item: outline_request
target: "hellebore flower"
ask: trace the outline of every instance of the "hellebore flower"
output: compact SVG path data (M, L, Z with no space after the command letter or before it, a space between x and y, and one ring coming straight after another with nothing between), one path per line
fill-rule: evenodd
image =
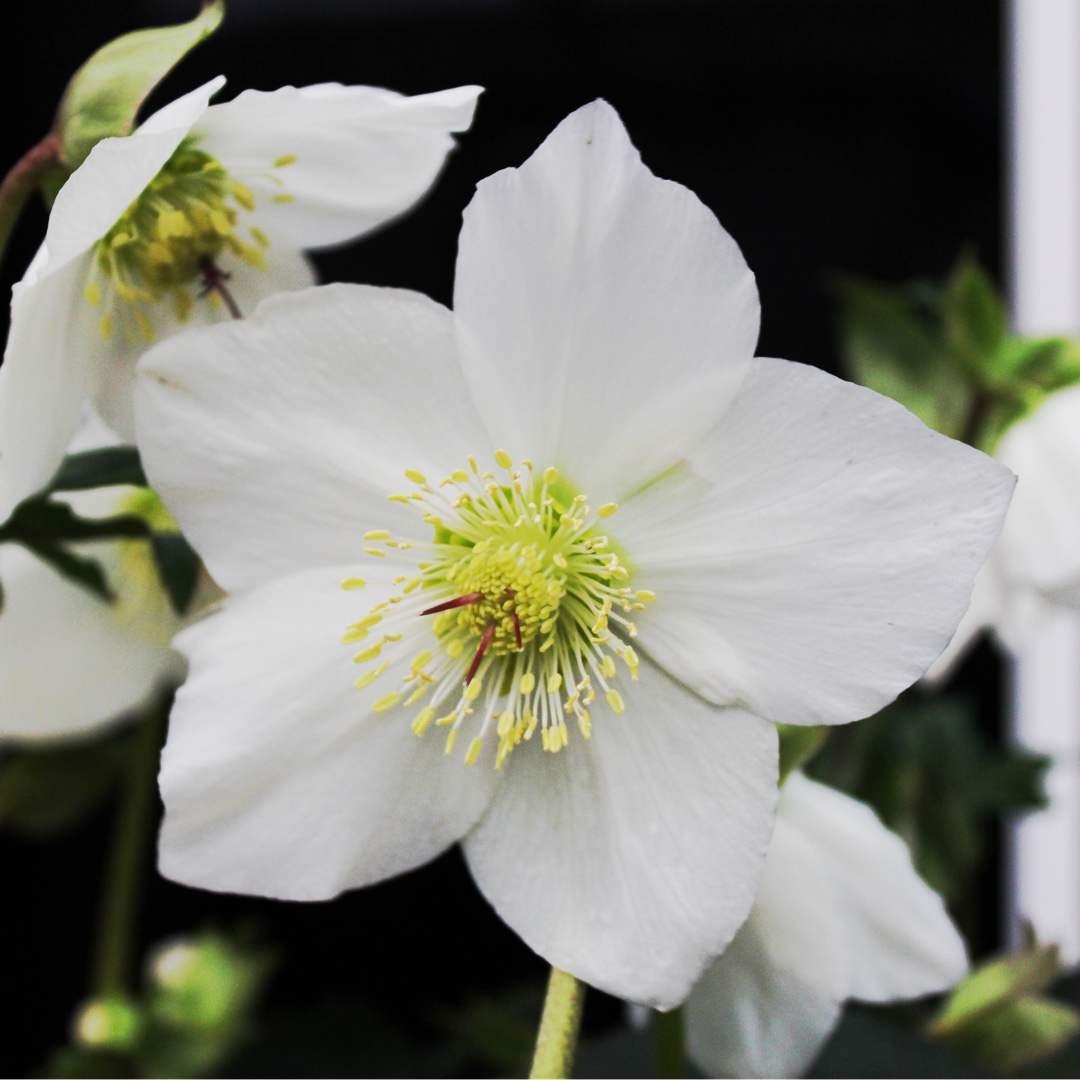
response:
M930 431L895 403L801 365L752 358L760 318L753 278L734 242L690 190L654 176L641 162L614 110L600 101L568 117L524 165L484 180L466 213L459 246L454 313L414 292L337 284L268 299L245 321L191 332L158 346L142 359L135 408L147 474L229 598L222 610L177 637L192 671L176 702L160 780L167 812L160 845L162 873L191 885L294 899L321 899L419 866L461 838L473 876L498 913L548 962L627 999L671 1008L736 932L753 900L777 800L776 721L837 724L874 712L922 672L951 636L1008 501L1013 478L990 458Z
M1050 394L1031 415L1010 426L993 454L1019 477L1016 491L1000 537L976 580L971 605L948 649L930 670L931 677L944 676L982 628L990 627L1006 647L1016 652L1038 623L1057 608L1080 609L1080 385Z
M191 324L211 322L253 309L259 298L312 284L314 274L300 251L354 239L405 211L430 187L454 142L448 133L468 128L480 89L468 86L409 99L382 89L327 84L266 92L246 91L229 103L207 107L210 98L225 82L219 78L160 109L129 137L102 139L60 190L50 217L45 241L13 295L11 328L0 374L0 521L51 478L73 433L82 402L91 399L104 419L124 438L132 438L131 398L135 361L148 344Z
M101 564L115 598L110 604L42 562L37 556L16 544L0 544L0 577L4 590L4 605L0 615L0 740L27 742L89 733L104 727L142 705L161 685L180 682L184 671L184 659L170 647L172 638L181 625L159 580L148 540L138 539L87 542L77 546L80 552ZM134 513L160 532L176 529L155 495L146 488L117 486L70 494L67 499L84 518ZM89 449L115 442L115 435L89 417L73 440L72 449ZM209 601L213 593L207 584L194 608Z
M939 992L957 983L967 971L966 949L941 900L917 874L904 841L883 826L870 807L795 772L781 790L775 828L758 894L750 915L724 954L709 967L686 1001L687 1046L691 1060L709 1076L752 1077L795 1077L804 1073L838 1021L845 999L884 1003Z

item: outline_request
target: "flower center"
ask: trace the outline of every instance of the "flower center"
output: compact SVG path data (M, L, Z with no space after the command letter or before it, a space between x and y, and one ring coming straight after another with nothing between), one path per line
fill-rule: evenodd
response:
M195 303L190 286L201 282L204 294L215 307L223 303L237 315L217 260L228 252L254 268L264 268L268 238L258 227L249 227L250 242L242 237L238 227L241 212L254 210L256 200L248 188L232 178L217 159L197 148L195 137L186 137L163 167L95 247L92 274L85 291L86 298L95 308L108 301L100 322L101 336L111 338L118 317L122 328L135 339L153 340L153 322L146 309L168 297L179 320L187 320Z
M651 592L631 590L628 571L599 524L618 510L612 503L590 512L585 495L572 493L553 467L536 477L531 462L514 463L503 450L494 457L504 477L480 470L475 459L434 487L414 469L405 473L415 490L388 498L417 507L434 530L433 543L416 546L379 529L365 534L368 555L408 562L412 570L393 579L400 592L377 604L341 639L348 643L366 641L379 625L383 635L353 658L368 669L356 682L360 689L383 677L398 653L425 639L431 644L414 655L401 687L383 695L372 706L378 712L428 701L416 714L411 727L420 736L431 723L449 727L446 752L451 753L459 729L471 716L479 727L464 758L468 765L477 761L491 727L497 736L495 764L499 768L513 748L540 731L543 748L554 753L569 745L568 719L574 720L583 738L591 736L591 705L600 693L615 713L624 712L623 697L615 686L619 658L635 681L639 660L627 640L637 633L628 616L656 598ZM364 587L365 581L353 577L342 584L347 589Z

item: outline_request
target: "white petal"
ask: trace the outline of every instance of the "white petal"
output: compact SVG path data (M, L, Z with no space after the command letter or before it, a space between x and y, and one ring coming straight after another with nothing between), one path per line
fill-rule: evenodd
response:
M483 181L466 212L460 240L454 303L462 334L463 363L494 442L512 455L558 466L596 501L616 499L675 463L716 422L743 378L757 338L759 310L754 279L733 240L696 196L681 185L655 177L641 162L613 108L598 101L570 115L521 168L505 170Z
M598 704L588 744L574 734L569 748L551 755L532 743L519 745L503 768L508 774L485 817L465 840L465 853L476 882L502 918L545 960L608 992L632 1001L668 1009L680 1003L708 960L722 950L746 916L757 886L775 805L776 755L774 727L738 710L716 710L688 694L648 664L642 664L640 681L625 689L626 714L616 717Z
M42 275L52 272L87 250L106 233L167 161L207 106L210 98L225 82L220 76L167 105L129 136L103 139L95 145L84 162L65 183L56 199L50 215L45 244L48 254L47 264L39 271Z
M113 608L65 578L17 545L5 544L0 548L0 581L4 590L4 606L0 616L0 739L33 740L84 733L101 727L142 704L160 683L178 677L180 666L178 655L159 641L152 641L121 621Z
M998 555L1000 548L1000 540L976 575L970 604L948 646L926 672L924 678L928 684L935 685L945 681L976 640L983 629L1001 622L1005 601Z
M432 185L454 143L448 132L468 129L481 88L468 86L412 98L372 87L325 84L301 88L285 87L271 93L246 90L233 101L209 108L197 126L201 146L251 189L270 229L306 249L350 240L403 213ZM289 156L297 160L275 167L275 163Z
M1014 478L987 456L929 430L897 403L809 367L776 360L758 360L724 421L672 476L624 503L610 530L638 568L633 584L656 591L658 598L638 620L641 644L658 662L712 702L737 702L774 721L805 724L841 723L872 714L921 675L946 646L969 602L973 581L1001 526Z
M349 568L320 568L277 581L226 603L221 611L179 635L177 644L190 658L191 674L178 694L162 759L161 788L166 811L160 844L160 871L170 878L197 887L299 900L321 899L404 872L433 858L459 838L483 811L498 776L493 769L471 768L443 754L443 741L431 732L419 739L410 729L411 715L402 708L374 715L370 705L400 681L410 655L364 692L352 686L359 670L350 657L356 648L339 642L346 626L364 614L379 597L340 589Z
M685 1003L688 1056L709 1076L750 1077L801 1077L837 1022L849 983L849 950L833 884L823 868L816 847L789 824L784 815L784 792L760 888L750 915L728 949L708 968Z
M876 1002L915 997L948 989L962 978L969 969L964 942L947 914L943 900L916 874L906 844L883 825L868 806L796 773L784 785L779 815L816 848L818 864L835 886L839 913L848 938L851 961L848 996Z
M28 285L16 285L11 310L11 325L0 375L0 521L5 520L19 502L41 489L51 479L74 432L81 407L96 388L106 350L82 291L88 277L91 255L71 261L59 271Z
M1017 491L1002 534L1002 563L1010 580L1051 593L1080 590L1080 385L1051 395L1033 414L1010 429L1001 442L996 456L1018 475ZM1072 604L1080 604L1080 596Z
M262 299L280 292L294 291L311 286L315 281L314 269L302 253L288 242L272 241L266 253L266 266L260 269L254 268L226 250L217 259L218 267L229 277L226 286L241 313L252 313ZM149 343L139 337L116 333L97 353L95 364L98 373L94 404L107 422L130 443L135 440L134 407L135 370L138 359L149 347ZM231 321L232 316L223 304L204 297L195 299L189 317L181 322L167 296L155 305L143 305L142 311L153 324L154 340L163 341L186 329ZM200 282L194 282L187 288L196 298L201 291ZM80 296L77 302L87 307Z
M413 536L422 525L419 514L385 498L407 486L403 470L416 468L435 480L464 465L482 432L458 369L450 312L421 295L400 290L334 285L271 298L241 323L199 330L169 340L148 353L141 364L137 401L139 443L149 477L219 583L230 592L303 567L351 562L362 552L364 532L378 527Z

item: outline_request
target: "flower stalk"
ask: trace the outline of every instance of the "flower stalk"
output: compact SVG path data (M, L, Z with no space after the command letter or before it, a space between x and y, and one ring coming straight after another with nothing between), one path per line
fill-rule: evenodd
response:
M144 859L155 814L156 778L167 704L158 701L134 728L116 814L112 844L102 893L90 989L95 997L123 996L129 993L135 943L135 927L144 876Z
M682 1007L665 1012L654 1011L652 1019L655 1075L660 1080L669 1080L686 1077L684 1016Z
M574 976L557 968L552 967L539 1028L534 1056L530 1073L530 1078L565 1078L570 1076L577 1045L585 996L586 986Z
M10 237L29 196L37 188L53 173L62 168L61 147L59 136L54 130L29 150L11 169L0 185L0 262L2 262Z

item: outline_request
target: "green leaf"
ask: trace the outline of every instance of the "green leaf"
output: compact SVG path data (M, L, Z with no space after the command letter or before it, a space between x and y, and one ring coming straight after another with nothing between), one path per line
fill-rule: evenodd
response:
M190 606L198 585L201 563L198 556L183 536L177 533L153 532L150 539L155 562L161 582L169 597L170 603L177 615L183 616Z
M124 733L80 744L16 750L0 758L0 826L31 837L48 837L65 831L78 824L99 807L113 790L127 760L128 734Z
M78 516L68 504L36 496L19 504L8 520L0 528L0 542L16 542L35 550L38 546L75 541L140 537L148 536L150 526L138 516L126 514L103 518L85 518Z
M64 163L71 169L78 168L97 142L106 137L127 135L132 129L139 110L148 95L186 53L217 29L224 15L224 0L212 0L188 23L141 30L126 34L104 45L81 66L67 86L57 114L55 129L60 136Z
M111 446L67 455L48 488L49 492L82 490L115 485L148 486L137 451L134 447Z
M852 277L841 277L833 283L839 298L839 327L842 353L849 373L854 380L901 403L932 428L955 438L963 433L974 392L963 369L943 339L927 288L890 287Z
M984 371L1005 340L1009 330L1006 308L995 286L986 273L970 256L962 256L950 275L945 288L943 314L945 337L951 352L959 358L978 381L982 381Z

